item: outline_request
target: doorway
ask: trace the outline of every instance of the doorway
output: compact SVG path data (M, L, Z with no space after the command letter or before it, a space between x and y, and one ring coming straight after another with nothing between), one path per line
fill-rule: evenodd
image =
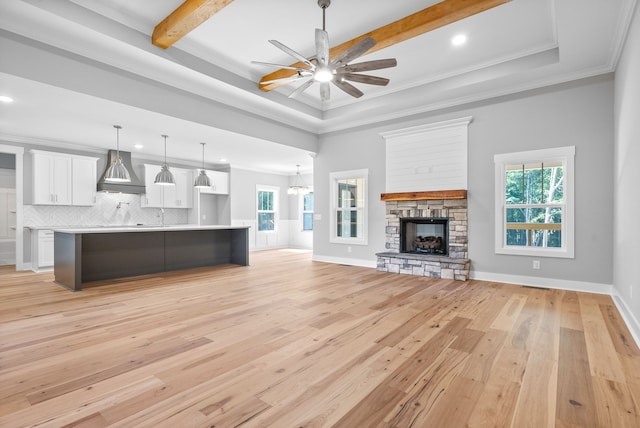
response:
M15 265L16 270L24 270L23 237L23 160L24 148L0 144L0 265Z

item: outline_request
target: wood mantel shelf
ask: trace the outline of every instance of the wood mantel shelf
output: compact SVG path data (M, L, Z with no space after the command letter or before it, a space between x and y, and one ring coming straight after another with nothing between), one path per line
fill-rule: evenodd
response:
M454 199L467 199L467 190L444 190L442 191L434 191L412 192L386 193L381 194L381 201L387 202L388 201L404 201L427 200Z

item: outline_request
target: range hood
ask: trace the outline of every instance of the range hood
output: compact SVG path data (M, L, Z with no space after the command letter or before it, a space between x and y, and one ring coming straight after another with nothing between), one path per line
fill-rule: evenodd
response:
M109 150L105 170L97 184L97 190L100 192L116 192L134 194L142 194L146 193L145 186L138 178L135 173L131 163L131 153L129 152L120 151L119 153L123 164L130 174L131 182L123 183L106 182L105 179L106 171L118 154L116 150Z

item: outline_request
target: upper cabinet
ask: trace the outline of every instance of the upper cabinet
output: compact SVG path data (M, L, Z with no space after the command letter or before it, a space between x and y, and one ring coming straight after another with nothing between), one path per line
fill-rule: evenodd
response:
M229 195L229 173L225 172L209 170L205 170L205 172L209 178L211 183L211 187L207 188L199 188L200 193L209 194L218 194ZM195 174L199 174L200 170L196 170Z
M90 206L96 204L96 198L97 188L96 184L97 180L97 158L81 157L74 157L72 163L72 201L73 205L84 206Z
M96 187L96 172L97 158L34 150L31 150L33 162L33 204L38 205L95 205Z
M193 178L191 170L170 167L170 170L174 177L176 184L167 186L159 185L154 183L156 175L161 171L161 165L145 164L145 183L146 193L141 196L141 205L144 207L167 208L193 208L193 194L192 190L193 184Z

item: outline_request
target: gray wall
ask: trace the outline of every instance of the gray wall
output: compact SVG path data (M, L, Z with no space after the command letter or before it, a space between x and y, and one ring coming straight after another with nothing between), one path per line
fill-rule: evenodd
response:
M289 181L288 176L264 173L234 168L232 168L230 178L231 210L231 216L232 220L256 220L256 186L260 185L280 187L279 200L279 212L280 220L289 220L289 202L287 196L287 189Z
M615 97L615 120L616 128L615 173L614 264L614 292L618 294L629 312L636 330L636 339L640 341L640 228L638 221L640 210L639 186L640 182L640 92L640 21L640 7L636 7L635 13L621 59L616 72Z
M381 132L468 116L474 116L469 128L469 256L472 262L472 272L551 278L602 284L612 284L613 147L613 75L606 75L595 78L499 98L350 132L338 133L323 136L314 166L314 180L317 212L322 215L322 220L315 223L314 257L334 257L375 263L375 253L384 250L384 230L385 210L379 195L385 192L385 147ZM532 270L532 257L494 254L494 167L493 158L495 154L564 146L576 145L576 220L575 259L541 258L541 270ZM352 247L349 254L347 246L329 243L329 172L369 168L369 245Z

